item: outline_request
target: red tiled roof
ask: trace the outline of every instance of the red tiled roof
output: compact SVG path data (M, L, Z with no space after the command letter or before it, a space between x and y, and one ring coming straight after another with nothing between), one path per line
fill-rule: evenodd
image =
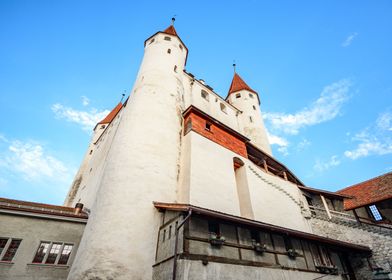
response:
M237 73L235 73L229 90L228 94L242 90L247 90L249 91L257 94L257 92L250 88Z
M102 124L111 123L111 122L115 117L121 109L123 105L121 102L104 118L104 119L97 124Z
M81 218L87 219L88 215L83 211L79 214L75 214L75 208L48 204L32 202L28 201L16 200L4 198L0 198L0 209L14 210L24 212L36 213L50 215L59 216L63 216Z
M344 199L344 206L345 210L349 210L372 204L388 199L392 199L392 172L388 173L354 185L341 190L336 193L352 196L352 199Z
M176 31L173 25L170 25L168 28L163 31L163 33L169 34L171 35L178 36Z

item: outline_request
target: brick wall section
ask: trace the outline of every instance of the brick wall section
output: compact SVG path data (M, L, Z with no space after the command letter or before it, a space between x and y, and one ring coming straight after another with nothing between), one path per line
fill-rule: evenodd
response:
M202 117L192 112L186 116L185 121L185 134L191 130L222 146L246 158L247 158L247 155L245 142L235 136L228 131L212 122L208 122L211 124L210 130L206 130L206 124L208 121Z

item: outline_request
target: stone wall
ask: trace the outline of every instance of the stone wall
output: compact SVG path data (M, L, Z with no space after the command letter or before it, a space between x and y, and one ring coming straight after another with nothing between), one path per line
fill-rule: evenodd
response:
M378 227L366 224L359 224L354 221L344 220L336 218L329 219L322 216L315 216L317 217L312 217L311 222L314 233L320 235L339 240L356 244L368 246L372 249L373 253L372 257L370 259L370 263L375 266L380 267L387 271L391 271L390 263L392 265L392 229ZM372 273L370 265L362 260L355 261L355 259L351 261L354 263L354 269L358 279L372 279Z

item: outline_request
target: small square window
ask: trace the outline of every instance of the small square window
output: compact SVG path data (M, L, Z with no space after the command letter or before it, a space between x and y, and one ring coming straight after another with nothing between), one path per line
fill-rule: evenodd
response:
M166 37L165 35L164 40L169 41L171 41L171 37L167 36Z
M225 105L226 104L220 103L220 108L222 112L227 113L227 109Z
M209 95L205 90L201 90L201 95L204 99L208 101L209 99Z
M236 98L240 98L241 97L241 93L237 93L236 96Z
M210 131L211 131L211 123L206 122L205 126L205 130Z

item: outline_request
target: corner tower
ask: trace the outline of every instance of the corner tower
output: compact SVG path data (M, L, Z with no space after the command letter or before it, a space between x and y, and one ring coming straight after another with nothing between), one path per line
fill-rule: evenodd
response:
M258 93L249 87L240 76L235 72L226 100L231 104L243 112L239 117L242 121L243 130L245 135L252 141L250 142L270 155L272 155L272 151L262 117L260 106L260 99Z
M175 30L173 25L165 30L155 33L144 42L144 56L133 88L128 100L124 105L117 126L110 129L113 139L103 157L103 168L95 173L94 169L90 169L90 176L98 179L87 185L86 189L91 188L96 190L89 206L91 213L68 279L152 279L151 265L154 261L158 231L160 224L160 215L152 206L152 201L176 201L178 165L179 164L182 121L180 105L184 89L182 79L188 51Z

